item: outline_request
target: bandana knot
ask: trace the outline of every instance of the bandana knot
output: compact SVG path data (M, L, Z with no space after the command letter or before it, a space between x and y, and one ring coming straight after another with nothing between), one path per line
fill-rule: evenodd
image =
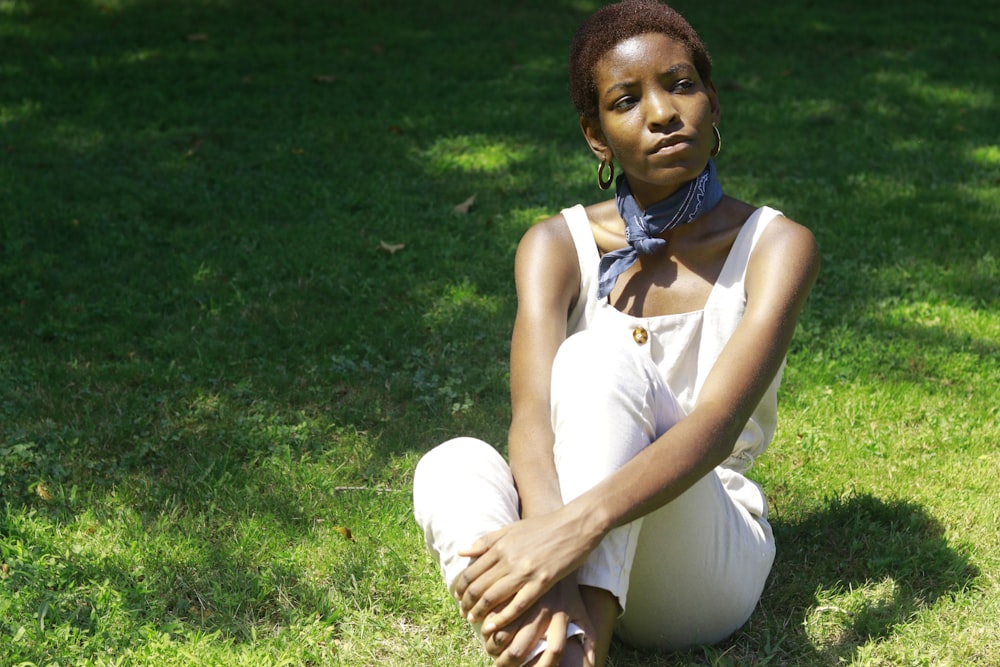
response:
M600 260L599 271L598 297L602 299L607 297L613 289L618 276L632 266L641 254L646 255L654 254L664 249L668 242L658 236L674 228L694 221L716 206L723 197L721 185L717 179L714 163L710 160L701 174L673 194L643 211L636 201L624 173L616 180L616 199L618 211L625 223L625 235L628 246L605 254Z

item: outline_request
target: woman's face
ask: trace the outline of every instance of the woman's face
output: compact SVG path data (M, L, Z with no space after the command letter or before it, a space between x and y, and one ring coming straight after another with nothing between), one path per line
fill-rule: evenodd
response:
M628 176L629 184L639 204L644 208L665 198L703 171L715 143L712 124L719 120L719 104L714 87L702 81L685 46L660 33L646 33L620 42L597 62L595 70L599 115L597 122L586 119L582 121L584 132L594 152L600 156L610 151Z

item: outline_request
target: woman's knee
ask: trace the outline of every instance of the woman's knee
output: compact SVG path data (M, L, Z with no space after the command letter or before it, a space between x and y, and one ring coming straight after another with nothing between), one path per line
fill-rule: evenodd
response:
M419 522L422 516L436 512L439 506L462 502L474 502L486 493L510 495L513 483L509 467L497 450L482 440L470 437L459 437L445 442L426 453L419 461L414 472L413 491L414 512Z
M591 430L587 423L634 422L654 438L679 420L684 413L675 394L665 382L646 348L639 349L631 339L622 340L620 331L585 330L567 338L558 351L552 369L552 399L553 427L558 429L568 423L577 423L586 431Z
M626 368L633 367L637 361L630 356L632 351L619 345L606 333L595 330L584 330L569 337L561 344L553 362L553 383L562 379L575 384L579 383L604 385ZM622 375L635 375L631 373Z
M437 480L452 477L456 471L480 468L480 463L493 464L493 458L502 458L493 447L481 440L470 437L459 437L447 441L437 446L422 456L416 467L414 475L414 484Z

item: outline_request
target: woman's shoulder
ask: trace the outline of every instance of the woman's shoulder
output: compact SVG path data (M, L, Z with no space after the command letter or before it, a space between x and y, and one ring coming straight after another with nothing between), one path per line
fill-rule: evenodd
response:
M556 247L570 247L573 242L567 219L562 213L549 217L540 219L533 223L525 232L520 240L519 247L521 251L538 247L542 249L550 250Z
M722 214L715 225L720 228L714 231L723 232L729 226L735 231L741 231L747 223L754 221L756 234L760 235L754 250L755 255L760 254L779 253L797 248L801 251L808 251L816 246L812 232L804 225L788 217L778 210L768 206L757 206L738 199L727 197L719 208Z
M585 206L572 207L553 217L544 219L537 223L526 233L525 238L530 234L549 240L573 241L574 235L569 226L587 224L600 255L627 245L624 232L624 224L619 213L614 198ZM580 228L577 226L575 238L580 239Z
M751 256L748 268L748 288L750 283L760 283L765 284L773 282L785 283L787 287L797 283L801 286L811 287L818 273L820 260L819 248L813 233L804 225L772 209L757 209L763 213L769 210L772 214L770 221L762 232Z
M792 252L809 256L818 255L818 246L814 236L810 229L802 224L773 209L761 208L761 212L770 211L772 216L767 226L763 231L758 246L761 252L778 255L787 252Z
M590 205L570 207L555 215L538 220L527 230L522 238L522 243L536 244L561 243L572 243L574 235L570 228L573 225L588 224L599 246L602 239L609 239L619 243L611 247L620 247L624 245L624 225L617 211L614 200L609 200Z
M540 219L531 225L525 232L519 241L516 257L516 265L534 265L538 267L545 267L546 271L566 272L576 266L576 252L574 238L567 220L562 213Z
M522 308L534 309L529 304L541 305L542 310L555 307L557 312L561 312L576 299L576 291L580 281L580 272L574 237L563 215L559 214L538 221L528 228L519 242L515 260L515 281L517 285L519 298L519 313Z

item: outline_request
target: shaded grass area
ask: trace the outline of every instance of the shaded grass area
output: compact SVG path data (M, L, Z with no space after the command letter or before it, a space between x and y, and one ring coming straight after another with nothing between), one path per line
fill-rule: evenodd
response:
M9 0L0 3L0 634L2 662L121 664L486 664L437 582L409 513L409 477L418 454L452 435L473 434L502 446L508 416L506 354L514 303L511 268L516 241L531 222L575 202L596 200L595 175L566 95L564 60L570 35L595 2L479 3L474 9L431 0L364 7L335 2L97 0L68 2ZM617 648L615 665L746 664L994 664L1000 657L998 466L1000 136L995 126L1000 73L999 21L986 3L677 4L702 33L715 58L725 147L718 166L729 194L776 206L813 229L823 247L824 269L789 355L778 440L753 472L770 496L780 555L759 611L741 633L723 645L672 657ZM452 209L473 194L476 202L467 215Z

